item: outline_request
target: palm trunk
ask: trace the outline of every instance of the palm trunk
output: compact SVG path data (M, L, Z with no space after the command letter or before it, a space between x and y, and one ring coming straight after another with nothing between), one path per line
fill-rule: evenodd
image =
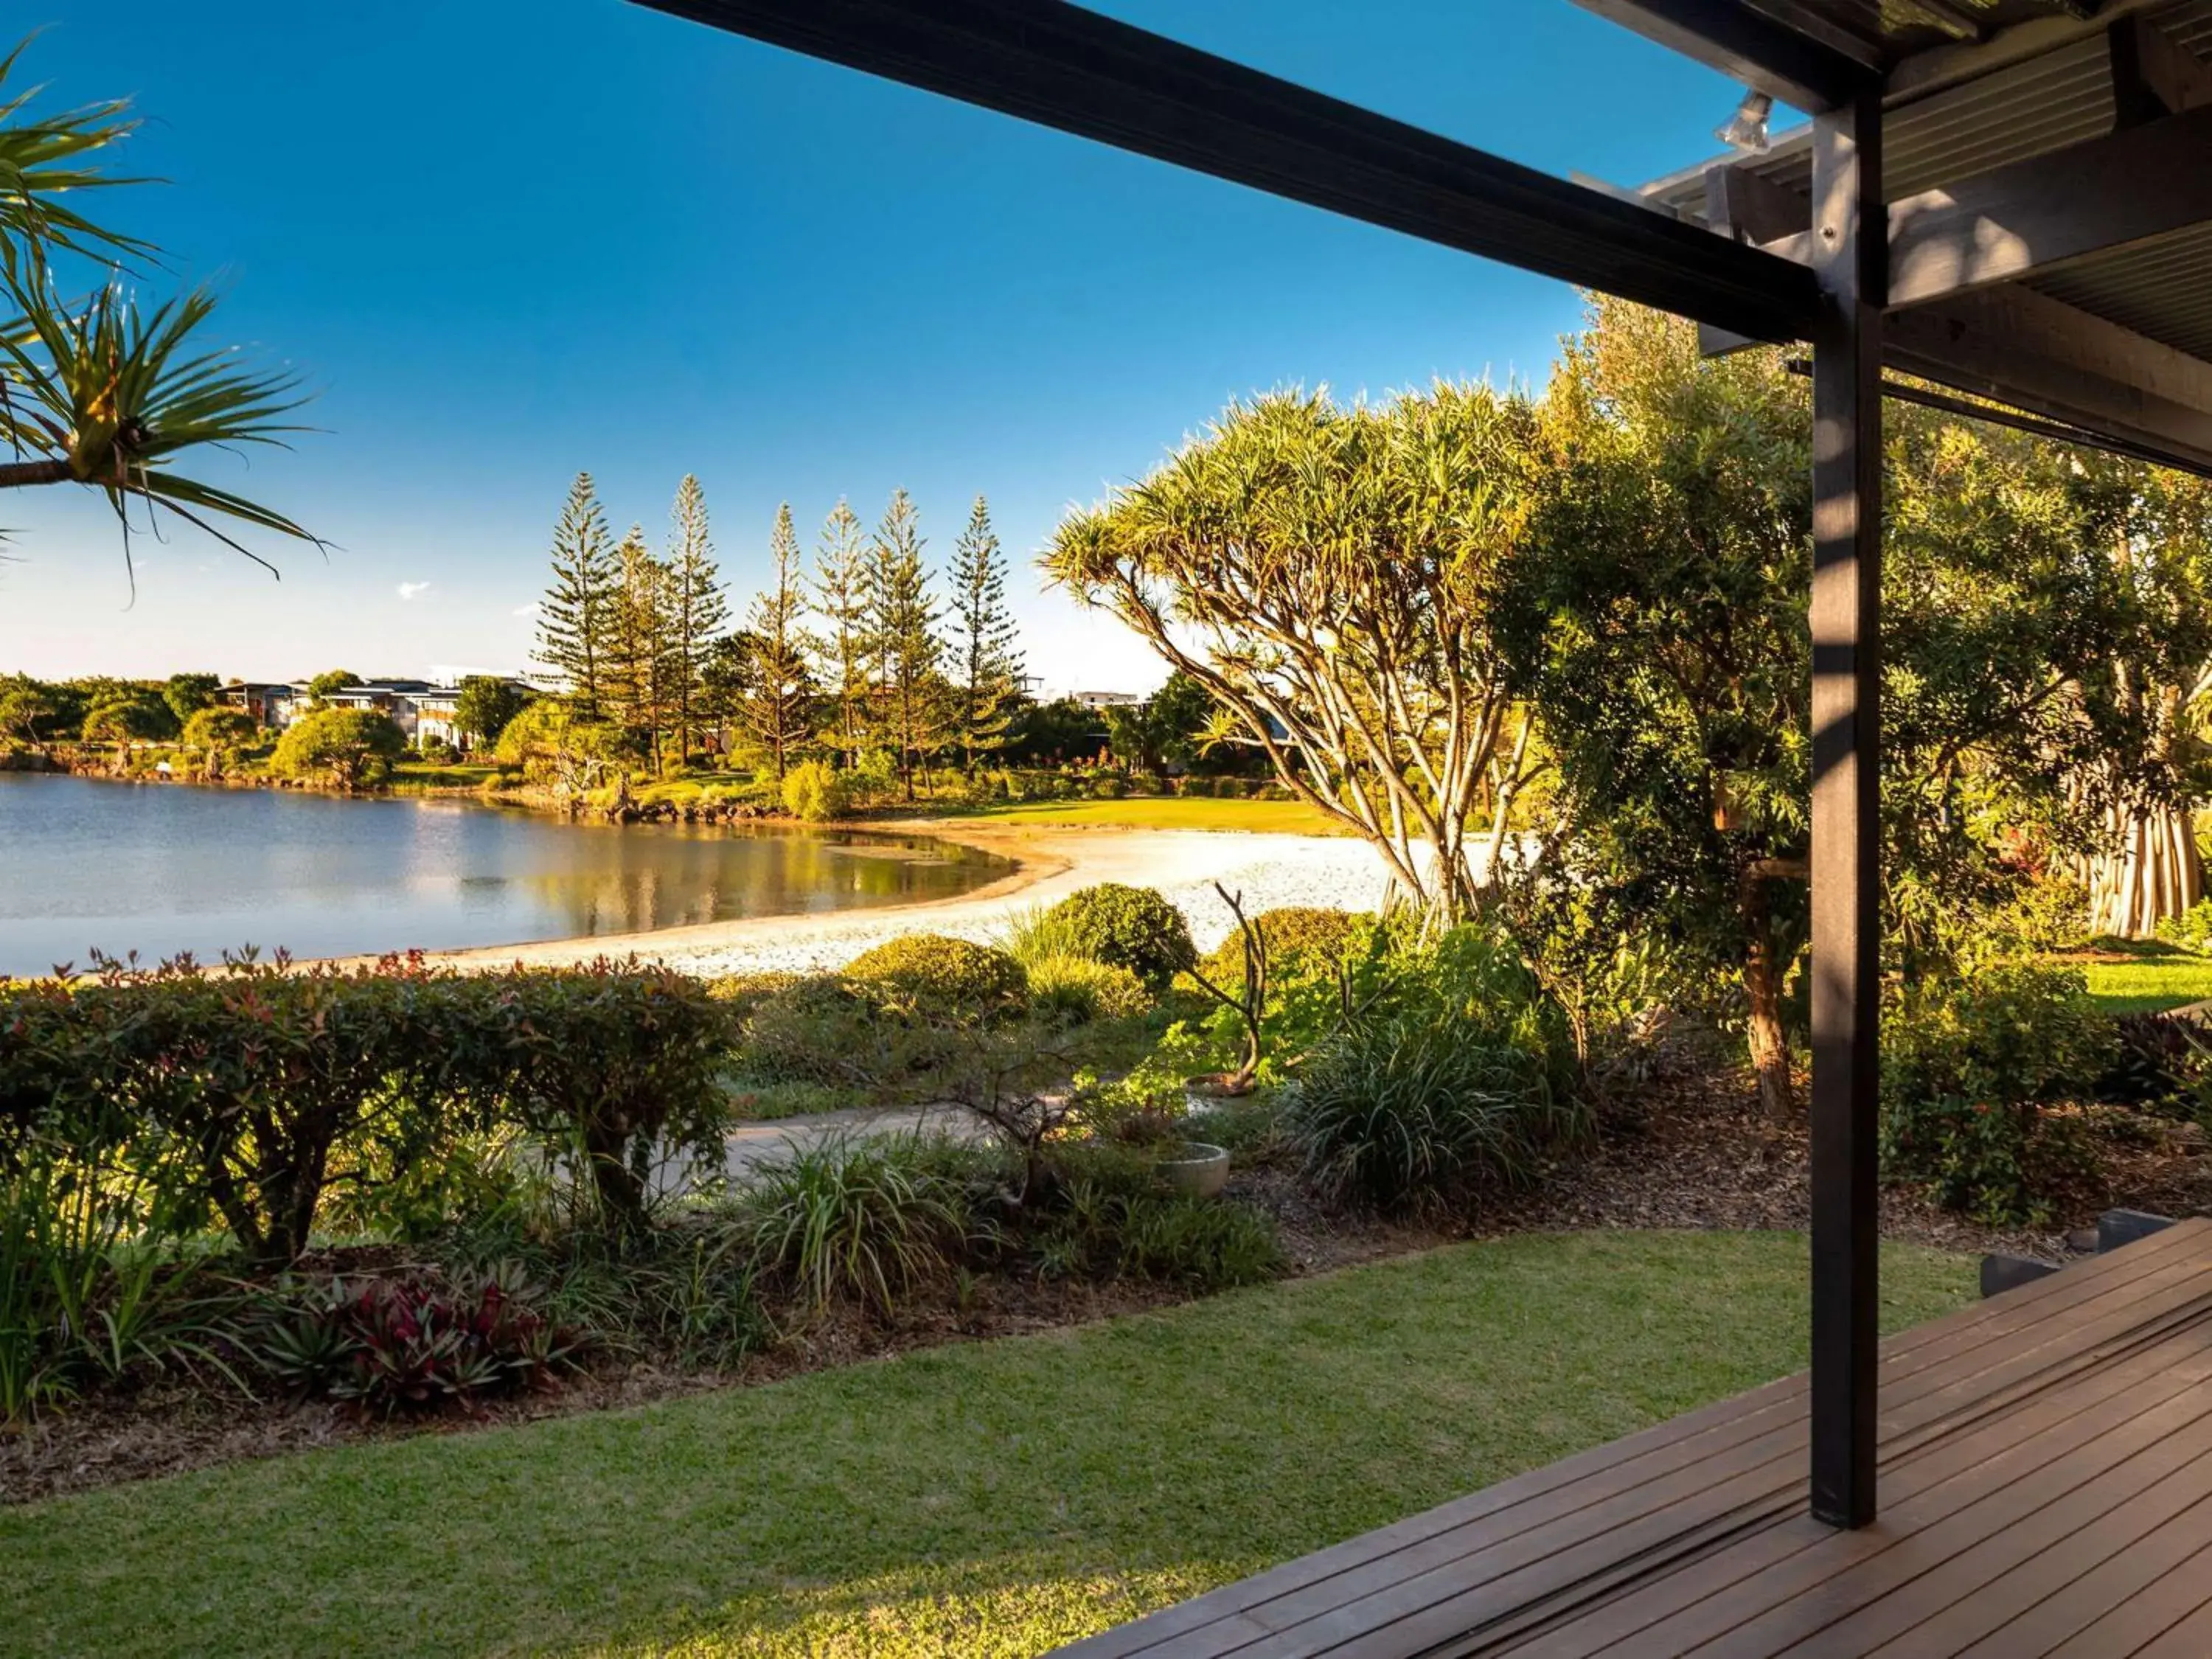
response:
M2130 939L2151 938L2160 920L2180 915L2204 897L2203 867L2188 811L2167 803L2136 810L2123 821L2117 808L2107 821L2112 841L2105 851L2088 861L2091 930L2094 933Z

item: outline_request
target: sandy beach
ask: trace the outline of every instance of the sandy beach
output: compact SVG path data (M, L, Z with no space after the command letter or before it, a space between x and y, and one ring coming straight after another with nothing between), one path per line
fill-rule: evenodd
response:
M1212 886L1216 880L1241 896L1249 914L1291 904L1373 909L1383 900L1388 878L1380 858L1362 842L1342 837L1185 830L1009 827L921 821L869 827L933 836L991 851L1016 861L1017 870L985 889L952 899L855 910L752 917L641 933L599 936L436 953L433 960L454 966L554 965L630 955L690 972L712 975L769 970L807 971L836 968L885 939L924 930L988 942L1002 935L1018 914L1107 880L1158 889L1185 912L1201 950L1228 936L1233 920Z

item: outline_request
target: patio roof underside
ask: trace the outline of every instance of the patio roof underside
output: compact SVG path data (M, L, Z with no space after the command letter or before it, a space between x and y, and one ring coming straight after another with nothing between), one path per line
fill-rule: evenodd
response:
M2200 471L2212 462L2212 0L2059 5L2052 0L1583 0L1583 3L1783 96L1819 106L1861 77L1882 88L1884 182L1893 246L1885 359L1894 368L1989 397ZM1799 260L1809 257L1812 129L1801 125L1762 154L1720 157L1646 185L1644 198L1669 215ZM1781 80L1747 58L1740 25L1784 68ZM1791 45L1810 52L1814 70L1784 54Z

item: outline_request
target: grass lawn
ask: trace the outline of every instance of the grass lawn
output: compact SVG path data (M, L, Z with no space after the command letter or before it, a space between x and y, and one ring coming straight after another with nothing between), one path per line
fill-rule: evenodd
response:
M1218 799L1193 797L1133 797L1121 799L1023 803L959 812L957 817L995 824L1014 823L1046 827L1090 827L1333 835L1346 833L1339 823L1304 802L1296 800Z
M1027 1655L1800 1367L1806 1346L1805 1243L1794 1235L1595 1234L1474 1244L1075 1330L930 1352L635 1411L297 1455L0 1511L0 1654L135 1654ZM1941 1314L1973 1294L1967 1261L1902 1246L1886 1252L1885 1317L1893 1328Z
M463 762L441 765L416 762L401 762L392 767L391 781L397 787L454 791L479 789L499 775L501 769L493 764Z
M2088 991L2100 1006L2112 1014L2162 1011L2212 999L2212 958L2157 941L2100 941L2094 956L2078 958L2087 975Z

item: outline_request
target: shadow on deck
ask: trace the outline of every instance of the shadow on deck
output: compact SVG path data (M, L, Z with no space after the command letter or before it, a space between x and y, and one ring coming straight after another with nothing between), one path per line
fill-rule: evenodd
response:
M1881 1350L1881 1520L1859 1533L1832 1532L1807 1514L1807 1381L1792 1377L1497 1486L1073 1645L1080 1659L1410 1658L1411 1655L1772 1659L1774 1656L1976 1656L1976 1659L2201 1659L2212 1653L2212 1220L2193 1220L1889 1340Z

